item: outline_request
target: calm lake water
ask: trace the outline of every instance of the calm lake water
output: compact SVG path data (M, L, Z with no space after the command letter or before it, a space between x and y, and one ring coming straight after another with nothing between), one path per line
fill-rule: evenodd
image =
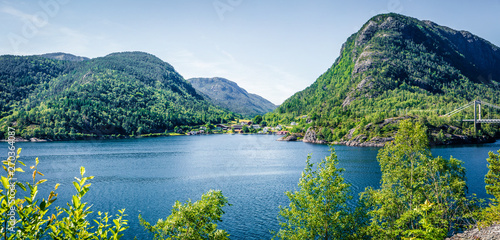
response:
M225 213L219 227L228 231L232 239L271 239L270 231L279 229L277 218L279 207L288 205L288 200L283 192L296 189L308 154L312 154L313 163L329 155L329 147L324 145L316 145L299 142L278 142L276 136L262 135L206 135L97 141L50 142L42 143L16 143L16 147L22 147L21 160L30 165L34 162L35 157L39 157L40 162L39 169L48 180L43 186L39 195L46 198L48 193L56 183L60 183L58 204L64 205L75 192L72 182L79 174L79 166L85 166L88 176L93 175L92 186L85 200L93 204L91 209L96 212L103 211L117 214L119 209L125 208L130 227L126 232L124 239L153 239L138 223L138 215L142 214L145 219L154 224L158 218L165 218L170 214L174 201L199 200L202 194L211 189L220 189L228 199L231 206L225 207ZM367 186L378 187L380 179L380 171L376 156L379 148L367 148L335 146L340 166L346 169L344 175L346 180L353 184L353 191L356 195ZM500 142L492 144L432 148L434 156L440 155L447 158L451 155L463 161L467 169L468 185L471 193L475 193L480 197L487 198L484 188L484 176L487 172L486 161L488 152L500 150ZM18 173L18 178L27 180L30 178L30 173ZM1 156L7 156L7 143L0 143L6 146L0 150Z

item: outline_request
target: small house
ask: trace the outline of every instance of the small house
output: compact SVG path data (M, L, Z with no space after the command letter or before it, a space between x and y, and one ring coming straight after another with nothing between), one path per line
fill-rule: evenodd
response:
M216 128L219 128L223 130L228 130L229 128L229 127L223 124L218 124L217 123Z
M232 125L232 127L230 127L234 130L232 131L237 130L242 130L243 128L243 126L241 125Z

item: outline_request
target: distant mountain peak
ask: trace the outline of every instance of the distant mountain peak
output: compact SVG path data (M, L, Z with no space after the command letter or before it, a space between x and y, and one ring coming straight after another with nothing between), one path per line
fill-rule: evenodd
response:
M191 83L195 89L208 97L212 103L216 105L242 115L247 116L261 115L274 110L277 106L258 95L249 93L244 89L238 86L238 84L225 78L217 77L211 78L193 78L186 80Z

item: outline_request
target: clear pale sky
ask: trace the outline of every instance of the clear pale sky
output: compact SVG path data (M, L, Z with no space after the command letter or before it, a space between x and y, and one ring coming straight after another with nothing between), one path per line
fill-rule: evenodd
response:
M54 52L64 52L92 58L104 56L112 52L133 51L142 51L150 53L171 64L184 78L201 77L223 77L236 82L247 91L261 95L278 105L296 92L302 90L311 84L330 67L338 56L342 43L371 17L380 13L395 12L425 20L429 20L459 30L468 30L500 47L500 0L472 1L451 1L435 0L429 1L407 0L353 1L311 0L147 0L140 1L119 0L42 0L38 1L18 0L0 1L0 54L30 55Z

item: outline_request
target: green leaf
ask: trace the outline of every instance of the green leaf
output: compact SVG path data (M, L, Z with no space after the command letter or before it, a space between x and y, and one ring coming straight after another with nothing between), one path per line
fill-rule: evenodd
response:
M79 198L75 195L73 195L72 198L73 203L74 207L78 209L80 207L80 203L81 203Z
M74 185L76 190L78 191L76 192L80 192L81 191L81 187L80 186L77 182L73 182L73 186Z
M23 191L27 191L27 190L24 184L20 182L16 182L16 185L20 187Z
M8 178L7 178L3 176L2 175L0 181L1 181L3 186L4 186L5 189L9 189L10 186Z
M40 206L40 210L43 210L41 211L45 210L46 204L46 202L45 201L41 201Z
M37 185L47 181L46 179L42 179L38 181L35 185Z

